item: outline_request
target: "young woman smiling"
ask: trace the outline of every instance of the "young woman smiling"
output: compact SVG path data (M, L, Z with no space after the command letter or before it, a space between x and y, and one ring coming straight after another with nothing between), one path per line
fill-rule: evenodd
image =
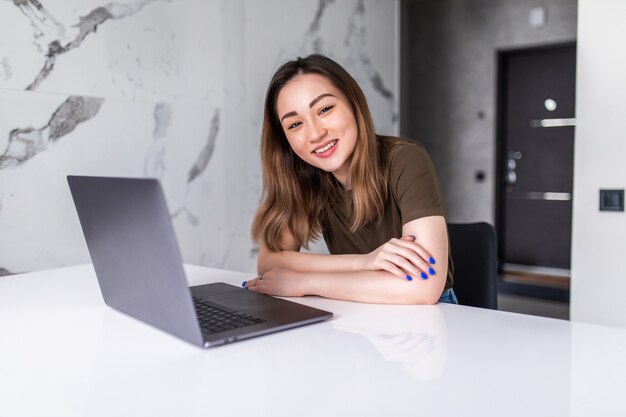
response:
M252 237L259 244L258 276L242 284L250 290L277 296L317 295L330 298L370 303L425 304L456 301L452 286L452 266L450 260L448 238L440 189L432 163L422 145L407 140L376 135L365 96L355 80L338 64L325 56L316 54L285 63L274 74L266 94L261 140L261 155L264 185L262 201L252 225ZM331 255L302 253L300 249L319 236L324 237Z

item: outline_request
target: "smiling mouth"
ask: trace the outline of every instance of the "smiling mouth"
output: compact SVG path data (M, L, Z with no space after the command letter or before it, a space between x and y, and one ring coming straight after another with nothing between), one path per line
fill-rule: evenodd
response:
M338 141L336 138L335 140L333 140L326 145L320 148L314 150L313 153L319 154L327 151L336 145Z

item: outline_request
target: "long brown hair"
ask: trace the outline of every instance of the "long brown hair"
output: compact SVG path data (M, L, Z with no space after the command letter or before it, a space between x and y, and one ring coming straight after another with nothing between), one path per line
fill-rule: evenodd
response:
M293 152L280 123L276 107L278 95L284 86L297 75L313 73L324 76L346 96L352 107L357 123L357 141L352 158L349 175L351 180L354 218L350 229L354 231L365 225L380 222L387 195L387 170L384 164L382 142L377 138L368 105L361 89L351 75L332 59L318 54L290 61L278 68L270 83L266 94L260 146L263 175L263 189L262 200L252 226L252 236L255 242L264 244L271 251L278 251L280 235L285 228L306 247L309 241L319 238L322 231L322 221L329 213L330 196L340 185L333 175L306 163Z

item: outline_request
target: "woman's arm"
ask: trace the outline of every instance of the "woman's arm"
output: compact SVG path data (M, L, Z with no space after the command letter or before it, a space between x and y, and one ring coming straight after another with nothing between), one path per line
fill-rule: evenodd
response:
M279 244L280 251L275 252L271 251L261 244L259 250L257 265L258 274L263 274L272 269L277 268L303 272L316 272L349 271L359 270L362 262L359 255L330 255L299 252L301 247L301 242L298 242L288 230L282 232Z
M264 273L263 279L248 280L248 288L255 291L272 295L287 296L317 295L337 299L361 302L400 304L433 304L437 302L445 285L448 265L448 243L445 219L441 216L430 216L409 222L403 226L403 235L415 235L415 244L424 247L436 261L429 266L432 270L424 280L421 276L410 277L413 279L399 279L389 271L348 271L344 270L327 271L281 268L272 269ZM330 255L331 259L338 255Z
M260 275L274 268L285 269L302 272L337 272L386 270L402 279L406 279L407 274L417 277L428 272L430 267L429 260L431 256L416 240L415 236L409 235L399 238L394 238L368 254L355 254L329 255L298 252L302 244L287 230L283 230L279 245L280 250L276 252L269 250L261 244L257 264L257 270Z
M247 282L247 288L254 291L275 296L297 297L307 295L317 295L334 299L359 302L386 304L433 304L437 302L441 294L437 280L433 279L408 281L399 279L387 271L333 272L308 273L281 269L274 269L263 275L262 279L254 279Z

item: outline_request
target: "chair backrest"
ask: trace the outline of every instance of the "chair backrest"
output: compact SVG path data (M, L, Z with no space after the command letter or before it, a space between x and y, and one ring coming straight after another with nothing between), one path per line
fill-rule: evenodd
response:
M451 254L454 267L453 274L454 283L453 288L460 304L465 305L493 309L497 309L497 269L496 236L494 227L488 223L481 222L477 223L457 223L448 224L448 231L450 240Z

